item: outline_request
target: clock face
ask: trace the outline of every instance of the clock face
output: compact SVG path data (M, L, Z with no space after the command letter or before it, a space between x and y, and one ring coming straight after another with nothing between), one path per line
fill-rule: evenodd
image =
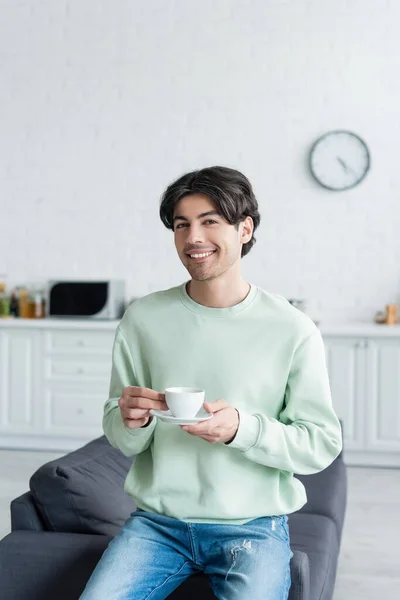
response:
M310 169L313 176L322 186L332 190L343 190L351 188L360 183L367 173L370 166L370 158L368 149L365 143L356 135L350 132L344 131L334 131L326 134L317 140L313 146L310 153Z

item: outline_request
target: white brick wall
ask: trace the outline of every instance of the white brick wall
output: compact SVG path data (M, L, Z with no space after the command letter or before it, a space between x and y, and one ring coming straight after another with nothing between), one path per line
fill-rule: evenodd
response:
M0 273L6 272L10 281L33 281L61 277L93 278L122 277L128 281L128 298L179 283L187 276L175 254L171 232L165 231L158 217L159 196L170 181L187 170L219 163L241 169L252 180L260 203L262 221L256 246L243 262L245 277L267 289L288 296L307 297L320 314L370 317L387 302L400 301L400 169L398 164L400 137L400 35L400 3L395 0L295 0L252 0L99 1L79 0L0 0ZM361 135L371 147L372 171L357 189L341 193L326 192L310 179L306 159L312 142L326 130L346 127Z

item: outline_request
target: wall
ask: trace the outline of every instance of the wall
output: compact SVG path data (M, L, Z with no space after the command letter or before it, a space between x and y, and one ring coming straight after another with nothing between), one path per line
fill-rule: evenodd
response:
M242 170L253 183L263 217L256 246L243 262L244 276L268 290L290 297L305 297L321 317L369 318L388 302L400 301L400 220L398 148L400 141L399 34L400 4L394 0L257 1L247 2L241 0L109 1L0 0L0 204L0 273L6 272L10 281L30 282L55 278L126 278L129 298L180 283L188 276L176 256L172 233L164 229L158 217L159 197L168 183L185 171L220 163ZM326 191L314 182L307 169L308 151L318 135L335 128L351 129L365 139L371 151L372 168L366 180L354 190L338 193Z

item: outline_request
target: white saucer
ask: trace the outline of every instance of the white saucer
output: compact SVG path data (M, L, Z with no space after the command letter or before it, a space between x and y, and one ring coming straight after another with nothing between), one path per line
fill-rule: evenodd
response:
M179 418L173 416L170 410L158 410L152 409L149 411L151 415L155 416L165 423L180 425L186 425L193 424L207 420L211 419L214 415L212 413L208 413L204 408L201 408L195 417L189 418Z

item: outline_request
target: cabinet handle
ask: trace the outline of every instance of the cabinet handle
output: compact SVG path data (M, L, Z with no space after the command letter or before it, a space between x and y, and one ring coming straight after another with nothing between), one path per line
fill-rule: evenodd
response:
M82 368L78 368L77 370L78 374L84 374L84 369Z
M79 340L78 342L78 346L82 347L85 346L85 342L83 340Z
M357 342L355 346L358 349L365 349L369 347L369 340L365 339L364 340Z

